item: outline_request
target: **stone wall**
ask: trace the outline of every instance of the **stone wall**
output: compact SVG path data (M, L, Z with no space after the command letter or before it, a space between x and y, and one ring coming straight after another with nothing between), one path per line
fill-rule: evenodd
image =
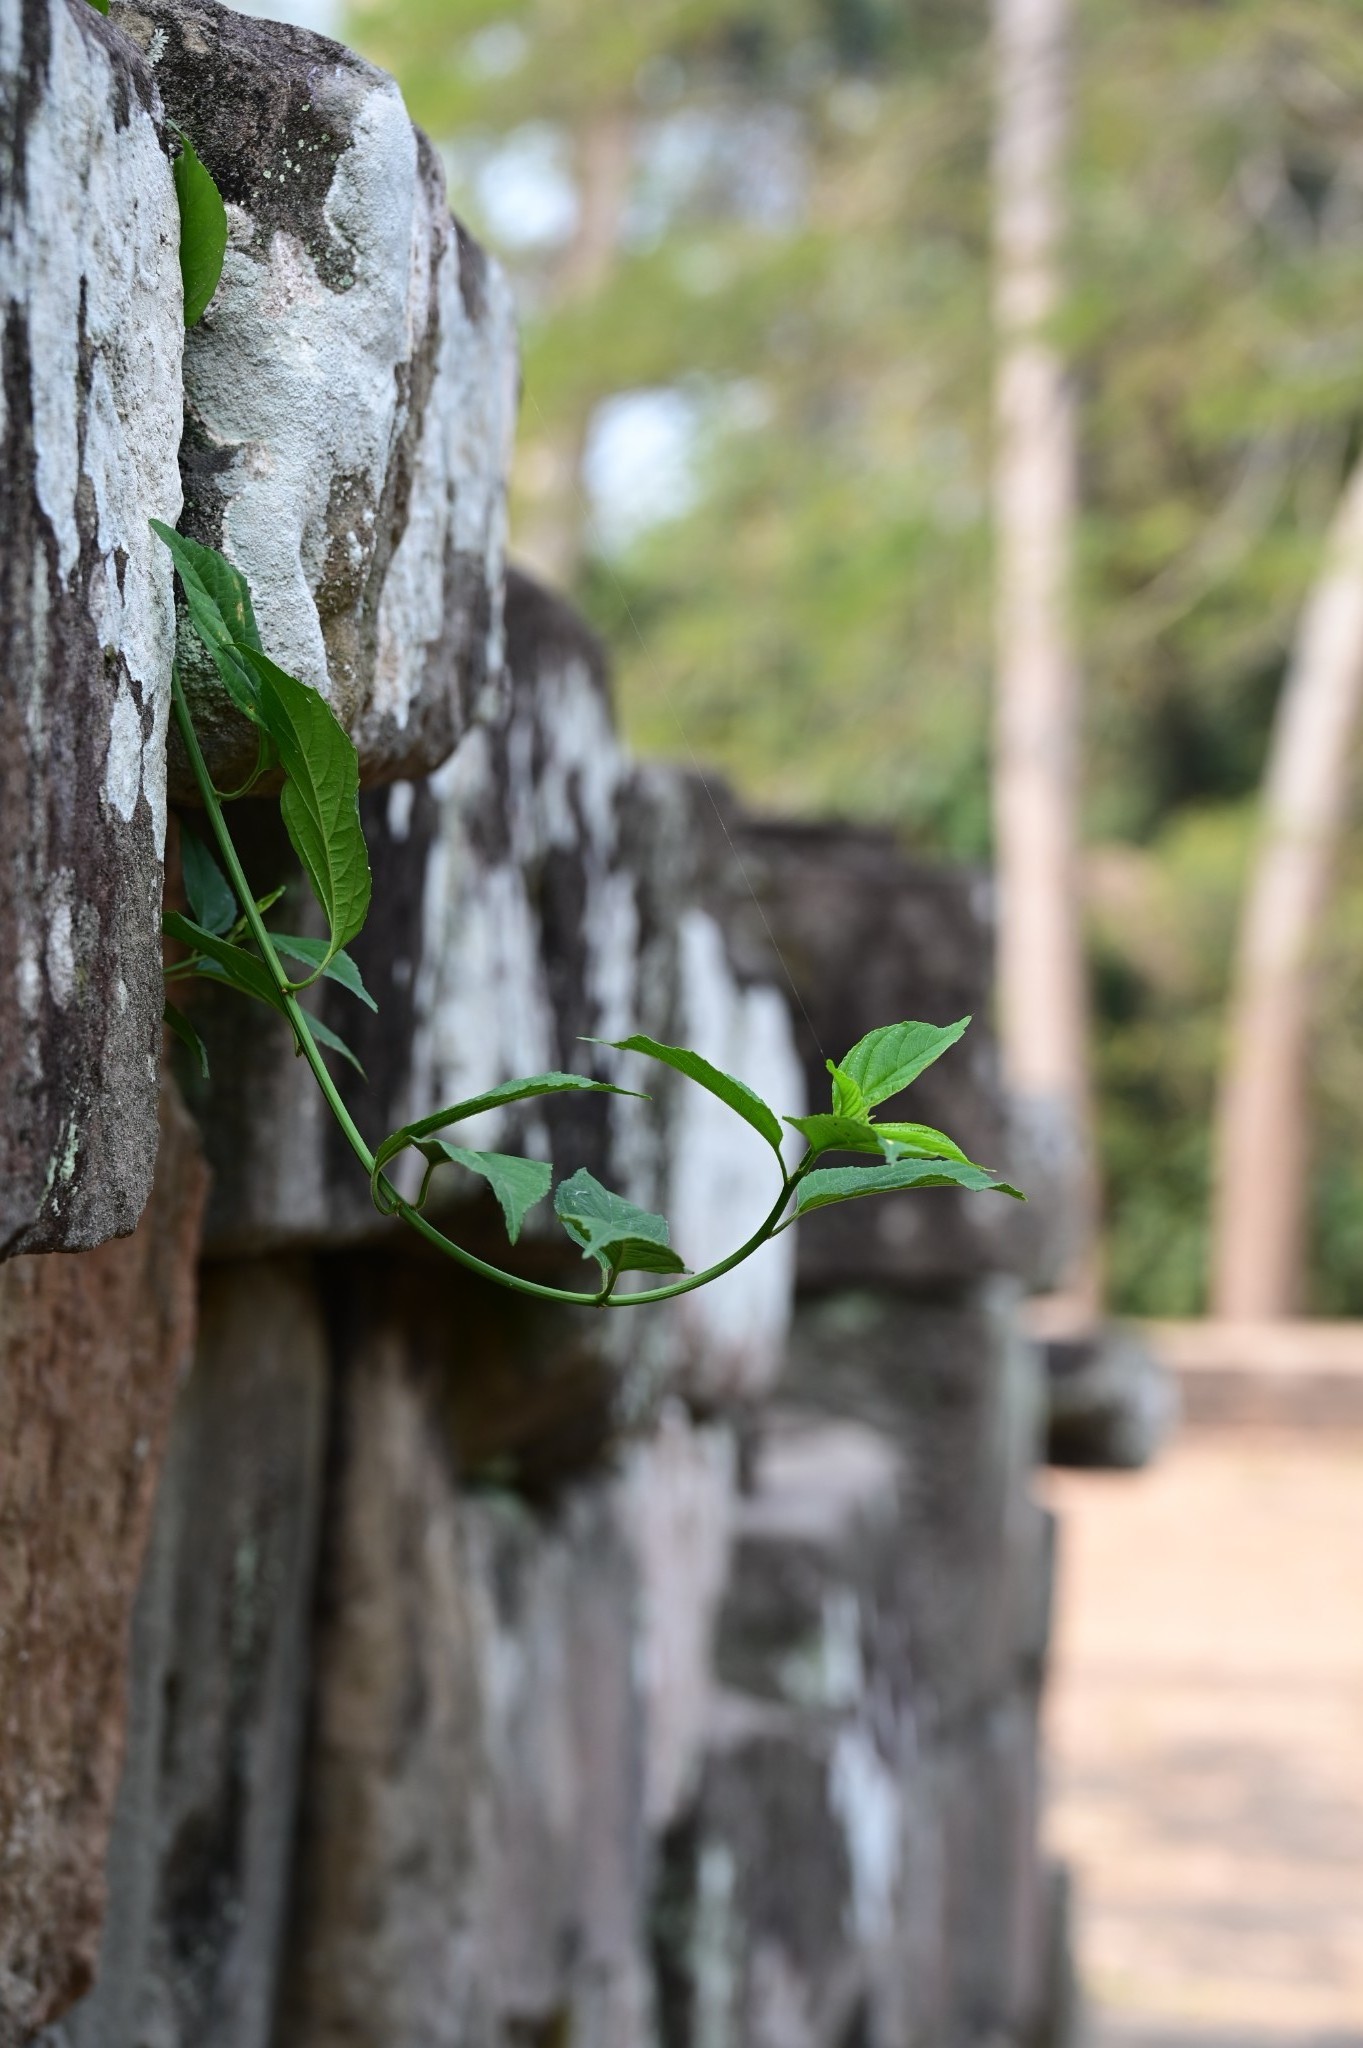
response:
M108 23L82 0L0 0L4 170L6 663L0 923L0 1671L0 2048L767 2048L1043 2048L1056 2041L1057 1887L1037 1850L1035 1773L1052 1531L1027 1491L1041 1420L1037 1361L1015 1312L1037 1250L1010 1204L937 1192L789 1234L714 1288L639 1315L556 1309L487 1288L381 1218L277 1019L205 984L186 997L211 1052L211 1082L161 1056L156 1034L162 846L173 901L180 834L202 830L173 751L165 833L165 704L176 632L167 566L145 543L146 514L176 518L248 569L268 645L326 693L360 745L375 907L355 950L379 1016L329 986L315 999L365 1065L346 1097L365 1135L513 1074L569 1065L651 1091L529 1102L481 1120L469 1142L535 1152L665 1211L692 1266L740 1241L771 1200L763 1141L674 1076L628 1072L592 1041L639 1029L696 1047L795 1114L827 1086L821 1059L891 1017L988 1012L988 900L977 880L909 867L876 835L727 822L688 778L633 764L616 739L602 652L563 602L503 566L502 515L515 370L506 287L446 212L437 160L386 78L330 42L194 0L114 0ZM181 348L167 121L188 128L228 199L231 245L219 295ZM1007 1145L987 1029L924 1079L921 1110L1000 1165ZM284 888L295 929L310 914L272 801L232 812L252 881ZM507 1257L496 1207L453 1172L438 1215L471 1249ZM513 1257L527 1275L577 1283L578 1254L536 1213ZM197 679L216 768L233 774L246 737Z

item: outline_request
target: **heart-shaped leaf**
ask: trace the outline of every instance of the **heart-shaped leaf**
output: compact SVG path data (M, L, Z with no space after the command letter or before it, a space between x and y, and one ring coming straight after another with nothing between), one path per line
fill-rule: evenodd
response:
M622 1041L607 1041L589 1038L584 1042L608 1045L619 1051L637 1052L661 1062L707 1089L752 1126L779 1154L782 1138L780 1122L775 1112L746 1084L721 1070L692 1050L662 1043L644 1034L636 1034Z
M932 1187L955 1187L970 1191L997 1191L1020 1200L1025 1199L1016 1188L970 1162L947 1160L908 1160L876 1167L849 1167L818 1170L809 1174L796 1188L796 1213L789 1221L824 1206L869 1195Z
M626 1271L643 1271L667 1274L684 1273L687 1269L669 1243L669 1229L664 1217L642 1209L609 1190L584 1169L580 1169L555 1192L555 1210L570 1236L583 1248L584 1257L595 1259L606 1276Z
M235 895L210 852L186 826L181 829L181 862L186 894L194 919L200 927L216 935L222 935L231 929L239 915Z
M312 1036L321 1047L335 1052L346 1060L363 1078L367 1079L364 1068L357 1057L341 1036L309 1012L307 1021Z
M850 1074L830 1060L825 1063L832 1080L832 1106L834 1116L846 1120L865 1120L868 1114L867 1105L860 1085Z
M838 1071L860 1089L865 1107L869 1110L902 1090L961 1038L972 1019L966 1017L947 1027L909 1021L882 1027L865 1035L845 1056Z
M470 1150L437 1138L424 1141L419 1148L432 1165L451 1161L484 1178L489 1184L503 1211L509 1242L517 1244L525 1215L548 1194L552 1181L552 1169L549 1164L517 1156Z
M804 1136L815 1154L836 1150L874 1153L884 1157L875 1128L863 1119L826 1113L800 1118L785 1118L785 1122Z
M209 1065L207 1052L201 1037L187 1016L167 999L163 1009L163 1022L188 1049L198 1065L202 1078L207 1080L209 1076Z
M378 1187L382 1169L404 1150L486 1110L545 1095L584 1091L628 1095L634 1093L605 1082L569 1073L554 1071L545 1074L507 1081L482 1094L437 1111L401 1127L385 1138L378 1148L371 1177L371 1192L378 1207L385 1208Z
M179 153L174 162L174 179L180 214L180 262L183 286L185 327L194 327L204 313L220 280L227 244L227 219L224 204L216 183L195 152L188 138L181 135Z
M260 640L246 578L219 552L188 539L154 518L150 527L171 553L193 624L237 709L259 726L261 722L258 684L237 648L260 648Z
M945 1134L931 1127L919 1124L890 1122L874 1124L871 1128L889 1158L904 1157L953 1160L970 1164L962 1149Z
M284 1012L283 998L267 966L256 954L248 952L179 913L166 913L162 919L162 929L166 935L189 947L219 969L219 977L227 980L241 991L279 1011Z
M372 886L366 846L358 808L359 772L355 747L319 693L291 676L254 647L238 647L259 684L260 714L275 744L288 778L280 799L285 827L329 923L330 939L325 958L328 962L362 929L368 911Z
M908 1123L874 1123L870 1121L827 1114L801 1118L785 1118L786 1122L803 1134L816 1156L830 1150L875 1154L892 1161L905 1157L952 1160L971 1164L958 1146L946 1134L924 1125Z
M365 987L359 969L349 954L342 950L331 955L326 941L309 936L286 934L271 931L269 935L276 952L313 969L314 973L332 980L354 995L372 1011L377 1013L378 1005Z

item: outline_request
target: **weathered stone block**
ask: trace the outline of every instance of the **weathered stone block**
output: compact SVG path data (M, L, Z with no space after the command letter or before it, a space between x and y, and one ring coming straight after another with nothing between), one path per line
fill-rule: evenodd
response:
M1040 1805L1037 1700L1031 1685L1003 1692L982 1712L949 1732L938 1751L936 1775L940 1800L940 1836L933 1829L926 1842L941 1888L943 1919L938 1952L944 2022L965 2020L975 2039L1030 2042L1047 1998L1047 1971L1050 1960L1050 1876L1038 1848Z
M1179 1417L1179 1387L1149 1341L1135 1327L1109 1323L1085 1339L1051 1340L1045 1346L1048 1397L1047 1456L1051 1464L1092 1469L1138 1469L1153 1461Z
M156 1150L161 961L159 929L173 618L169 563L150 535L148 516L176 520L183 328L176 201L151 68L84 0L0 0L0 319L3 323L0 477L0 1258L24 1251L88 1248L133 1228L150 1192Z
M264 644L277 661L320 689L357 742L367 780L432 770L481 711L500 674L505 481L514 415L516 364L510 296L497 269L449 217L439 157L410 121L394 81L340 45L290 25L246 18L210 0L113 0L112 17L150 56L169 116L183 127L220 186L229 210L229 247L219 291L185 345L184 532L225 552L249 576ZM252 731L213 688L196 693L201 737L220 788L243 781L256 756ZM210 673L186 626L181 651L190 683ZM194 798L187 766L171 749L176 794Z
M715 1667L724 1690L714 1702L698 1798L666 1839L654 1937L667 2048L721 2039L804 2048L839 2048L850 2039L892 2048L980 2039L1028 2043L1047 1994L1049 1885L1036 1848L1037 1761L1036 1698L1045 1630L1046 1525L1038 1518L1012 1531L994 1524L1016 1481L993 1461L963 1463L961 1449L996 1434L997 1415L975 1397L944 1431L902 1411L888 1429L842 1415L836 1389L826 1412L767 1410L749 1453L749 1486L732 1508L733 1562L721 1605ZM990 1610L990 1628L976 1631L972 1607Z
M734 1558L722 1608L715 1657L718 1683L753 1698L823 1713L855 1709L868 1690L883 1684L903 1696L910 1682L903 1628L876 1626L876 1616L891 1609L894 1577L902 1551L901 1491L906 1476L903 1455L891 1438L861 1422L781 1408L765 1411L750 1457L751 1483L733 1506Z
M196 1256L206 1177L190 1120L167 1091L157 1174L151 1202L132 1237L71 1258L20 1258L0 1272L0 2044L13 2048L85 1991L94 1965L105 1896L104 1862L127 1721L125 1689L128 1629L172 1406L193 1342Z
M934 1712L949 1720L1000 1693L1043 1634L1050 1565L1049 1523L1029 1490L1044 1425L1044 1389L1040 1356L1016 1326L1016 1290L1006 1280L980 1290L969 1303L936 1307L871 1293L830 1296L802 1304L796 1314L785 1394L806 1406L871 1424L896 1445L904 1463L896 1588L918 1684Z
M733 1713L711 1749L696 1810L669 1836L653 1921L663 2048L704 2048L709 2042L742 2043L745 2048L842 2048L848 2042L874 2042L877 2048L908 2048L899 2020L894 1962L902 1869L902 1816L897 1757L884 1755L883 1736L868 1720L820 1718L771 1708Z
M348 1305L318 1651L315 1719L283 2036L296 2048L446 2048L493 2041L580 2038L606 2048L633 2048L643 2038L646 1991L638 1923L643 1884L642 1733L632 1640L635 1576L610 1483L569 1486L545 1518L511 1496L460 1492L446 1373L390 1297ZM458 1370L477 1372L480 1352L471 1346Z
M268 2048L273 2032L296 1817L327 1396L327 1353L320 1306L305 1263L269 1261L205 1268L199 1341L191 1375L180 1394L133 1631L131 1731L108 1857L108 1908L94 1990L51 2037L50 2048Z
M715 1693L715 1633L728 1578L737 1480L737 1447L731 1430L720 1424L695 1425L678 1400L665 1403L654 1431L631 1444L623 1462L621 1500L624 1524L638 1573L637 1652L646 1733L643 1806L646 1825L655 1836L671 1825L696 1792Z

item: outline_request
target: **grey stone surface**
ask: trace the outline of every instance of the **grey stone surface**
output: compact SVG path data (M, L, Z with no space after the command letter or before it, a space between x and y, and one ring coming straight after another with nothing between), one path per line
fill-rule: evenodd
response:
M229 210L229 245L221 286L185 348L184 531L223 551L249 575L264 645L279 662L321 690L357 742L368 780L433 769L496 693L500 672L505 480L515 406L516 356L509 292L496 268L448 214L439 157L410 121L394 81L341 46L301 28L246 18L210 0L113 0L111 17L150 56L169 116L183 127L220 186ZM220 788L242 781L255 759L252 731L213 688L196 692L199 726ZM208 678L186 627L181 645L188 678ZM170 756L177 794L193 795L176 747Z
M362 1289L347 1306L334 1484L325 1557L315 1716L283 2037L297 2048L401 2042L415 2048L577 2038L607 2048L632 2048L646 2038L647 1987L639 1929L643 1895L643 1742L632 1628L635 1576L611 1482L571 1483L539 1514L511 1494L470 1493L457 1482L458 1437L450 1428L449 1376L476 1363L435 1358L408 1324L397 1296Z
M1047 1367L1047 1458L1052 1464L1092 1469L1137 1470L1153 1461L1177 1422L1180 1404L1178 1384L1147 1338L1135 1327L1107 1324L1085 1339L1050 1341L1045 1347Z
M833 1295L800 1305L783 1394L824 1412L853 1417L883 1432L904 1460L898 1593L918 1669L939 1713L949 1718L973 1710L1006 1689L1021 1659L1044 1641L1049 1564L1049 1523L1030 1493L1030 1478L1041 1452L1045 1394L1039 1352L1017 1330L1014 1291L1006 1280L987 1286L965 1305L931 1306L872 1293Z
M0 407L0 1254L90 1247L133 1228L150 1191L156 1149L160 987L159 927L173 611L169 565L148 531L148 516L176 519L183 327L176 204L151 68L84 0L4 0L0 8L0 318L3 322L3 396Z
M105 1899L104 1864L125 1733L143 1702L126 1698L126 1637L176 1390L189 1361L195 1317L194 1273L206 1180L196 1135L169 1088L162 1102L163 1132L153 1196L134 1235L68 1258L17 1258L0 1271L0 2039L9 2048L79 1997L91 1979Z
M205 1269L195 1363L178 1403L131 1640L132 1725L108 1857L108 1907L94 1989L49 2038L55 2048L270 2048L285 1930L308 1668L309 1619L320 1504L327 1394L327 1349L317 1295L304 1262L263 1261L246 1268L226 1264Z
M719 1616L714 1699L698 1796L667 1834L654 1927L663 2039L669 2048L721 2040L796 2048L841 2048L850 2040L891 2048L991 2040L1032 2048L1053 1995L1052 1882L1037 1850L1037 1692L1044 1649L1049 1555L1046 1525L1034 1507L1026 1532L999 1521L1000 1496L1020 1520L1026 1472L963 1470L959 1450L992 1433L976 1395L945 1438L910 1407L894 1429L848 1415L836 1391L824 1411L768 1409L749 1460L749 1488L733 1508L733 1560ZM969 1638L975 1605L995 1610L982 1644L952 1640L950 1626ZM925 1490L928 1467L941 1490Z

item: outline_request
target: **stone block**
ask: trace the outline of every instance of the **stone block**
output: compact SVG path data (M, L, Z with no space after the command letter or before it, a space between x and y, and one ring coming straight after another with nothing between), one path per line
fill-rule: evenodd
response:
M817 1713L852 1710L877 1685L904 1695L910 1679L901 1629L879 1626L879 1616L892 1616L891 1588L901 1543L901 1489L906 1475L902 1455L890 1437L860 1422L783 1408L766 1410L749 1451L749 1483L732 1510L734 1556L721 1611L716 1652L716 1680L732 1692Z
M216 179L229 211L229 243L222 281L207 314L186 338L183 531L225 552L249 577L267 651L323 694L357 742L368 781L432 770L496 695L501 667L504 498L517 380L511 297L499 272L449 215L438 154L410 121L394 81L337 43L283 23L249 19L210 0L113 0L111 18L149 54L166 105ZM201 735L219 787L235 787L254 763L254 736L215 689L195 689ZM211 674L186 626L181 653L190 687ZM170 754L176 795L194 798L178 745Z
M14 2048L88 1988L96 1956L105 1897L105 1856L129 1713L126 1674L129 1624L176 1388L188 1365L193 1340L196 1259L206 1177L190 1120L167 1090L157 1174L150 1204L133 1236L69 1258L19 1258L0 1271L0 2044Z
M607 2048L633 2048L644 2037L647 1993L639 1919L643 1880L643 1735L632 1631L636 1578L611 1482L570 1482L540 1514L514 1496L459 1488L445 1369L413 1334L399 1302L379 1297L348 1309L322 1595L315 1714L283 2035L296 2048L389 2048L579 2038ZM470 1345L455 1370L477 1375L480 1350Z
M1000 1694L983 1712L952 1730L939 1751L940 1839L929 1844L942 1888L943 1914L939 1955L945 2012L968 2026L973 2038L1031 2041L1047 1998L1052 1906L1049 1872L1039 1852L1039 1737L1035 1689L1024 1685Z
M932 1306L874 1294L831 1295L803 1303L797 1311L784 1395L810 1408L856 1419L883 1432L903 1459L897 1588L920 1695L947 1721L987 1700L1010 1683L1021 1658L1039 1658L1050 1576L1050 1530L1029 1488L1044 1423L1044 1390L1039 1354L1017 1328L1013 1285L1001 1281L981 1289L969 1303Z
M269 1261L205 1268L199 1340L192 1372L180 1395L133 1630L130 1734L108 1857L108 1910L94 1989L49 2038L50 2048L269 2048L286 1926L307 1682L309 1625L320 1503L327 1395L327 1350L320 1305L305 1262Z
M631 1443L622 1462L621 1507L638 1578L636 1629L645 1729L644 1819L651 1833L660 1834L677 1819L697 1789L715 1691L715 1636L720 1609L729 1581L738 1460L734 1434L722 1424L695 1424L678 1399L665 1403L655 1430Z
M962 2040L1030 2041L1049 1992L1050 1891L1037 1850L1037 1693L1044 1642L1049 1529L1038 1513L1009 1532L997 1513L1013 1482L994 1457L964 1463L961 1446L997 1434L998 1414L975 1395L943 1429L897 1415L876 1424L840 1413L827 1411L767 1409L748 1450L746 1488L732 1507L733 1554L718 1617L715 1694L697 1797L666 1833L655 1915L655 1950L666 2048L723 2039L791 2048L841 2048L850 2039L887 2048Z
M1051 1340L1045 1344L1048 1405L1046 1456L1051 1464L1088 1469L1139 1470L1155 1458L1177 1422L1180 1407L1179 1386L1149 1340L1133 1325L1105 1324L1085 1338Z
M89 1248L133 1228L149 1196L156 1153L161 974L159 921L166 812L165 750L174 628L169 562L148 531L148 517L176 520L183 328L176 201L151 66L83 0L2 0L0 7L0 318L3 322L0 481L0 1254Z
M902 1807L897 1762L866 1719L827 1720L771 1707L755 1711L733 1707L711 1746L696 1807L667 1837L654 1912L654 1952L659 1991L659 2034L664 2048L705 2048L710 2042L743 2043L745 2048L841 2048L848 2042L874 2042L878 2048L905 2048L893 1962L900 1911Z

